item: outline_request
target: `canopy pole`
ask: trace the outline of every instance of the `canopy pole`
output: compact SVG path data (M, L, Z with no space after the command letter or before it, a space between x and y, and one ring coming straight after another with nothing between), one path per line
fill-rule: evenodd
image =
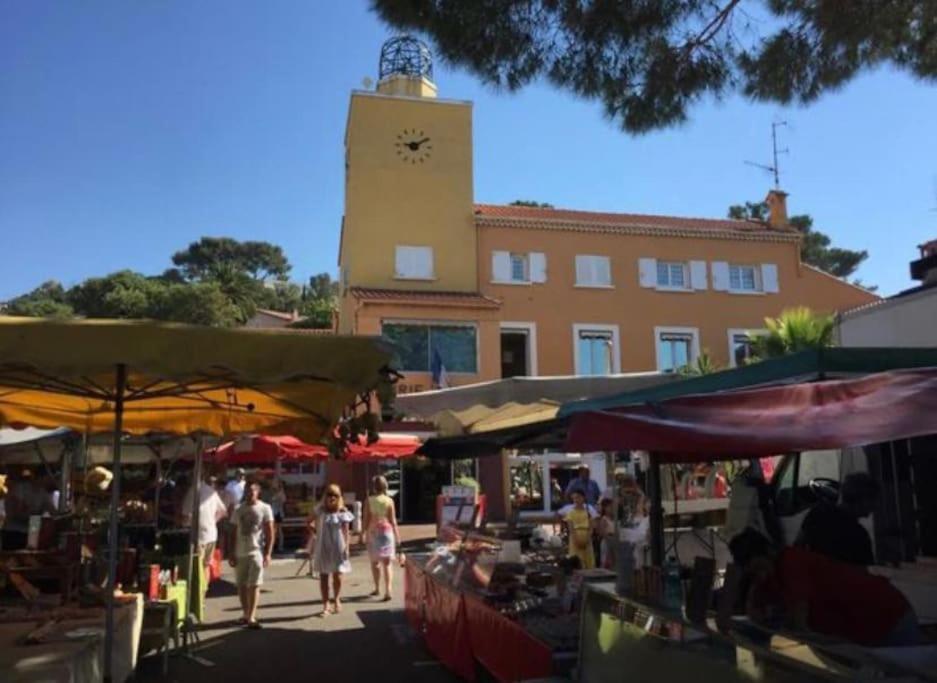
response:
M202 434L198 434L196 441L196 450L192 475L191 494L191 521L189 550L187 558L187 574L185 600L185 618L183 626L183 648L188 651L190 636L195 636L195 621L192 609L193 581L196 576L200 576L201 557L198 551L198 537L200 509L200 490L202 483L202 470L204 439ZM200 584L199 591L203 588Z
M121 477L121 456L124 406L127 372L126 364L117 364L115 379L113 451L113 479L111 489L111 501L108 539L109 543L108 568L106 595L106 619L104 657L104 683L111 683L113 672L114 611L115 607L114 593L117 585L116 578L119 549L118 526L118 511L120 499Z
M659 455L655 453L650 453L647 481L648 495L650 499L650 507L649 528L651 539L651 558L652 566L662 567L664 558L664 531L661 486L661 468Z

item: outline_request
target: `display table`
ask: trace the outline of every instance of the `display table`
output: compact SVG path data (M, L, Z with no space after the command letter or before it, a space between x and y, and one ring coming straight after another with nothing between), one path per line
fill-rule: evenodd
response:
M32 645L22 644L24 638L38 626L37 619L0 624L0 680L6 683L99 683L103 678L103 657L105 612L103 608L86 609L87 617L69 618L59 621L55 628L42 643ZM130 678L136 666L143 616L142 595L137 594L134 599L121 605L115 611L112 663L113 682L122 683Z
M60 551L34 550L18 550L14 551L0 551L0 570L14 571L30 582L48 580L55 581L58 585L63 604L67 603L71 597L72 589L78 573L78 564L67 560L66 555Z
M727 633L720 633L711 619L699 624L689 623L682 613L614 594L614 583L586 585L582 606L578 680L590 683L616 683L626 678L630 682L697 683L704 680L733 681L763 680L784 683L800 681L848 681L862 679L918 681L908 668L877 655L874 650L828 640L805 641L802 637L761 629L742 617L736 618Z
M480 664L498 681L506 682L549 677L554 673L553 653L550 647L524 629L520 624L487 605L482 599L457 590L428 574L414 561L408 561L405 574L405 611L409 623L424 636L427 647L445 666L465 680L476 681L476 661Z

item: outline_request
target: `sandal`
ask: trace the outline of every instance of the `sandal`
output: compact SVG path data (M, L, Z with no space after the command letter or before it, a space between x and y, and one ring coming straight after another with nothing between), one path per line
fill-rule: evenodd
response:
M342 608L342 604L340 599L336 599L333 601L334 607L334 613L336 614L340 613Z
M255 621L247 623L247 628L251 630L258 630L262 629L262 624L258 621Z
M386 593L382 599L383 602L388 602L392 600L393 599L391 595Z

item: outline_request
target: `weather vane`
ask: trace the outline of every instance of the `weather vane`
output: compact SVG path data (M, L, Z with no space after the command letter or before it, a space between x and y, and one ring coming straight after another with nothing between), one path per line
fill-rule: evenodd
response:
M750 161L745 161L746 164L760 168L773 174L775 188L780 190L780 173L778 157L779 154L785 154L789 153L789 148L778 149L777 134L777 128L788 125L786 121L776 121L771 123L772 142L773 162L771 166Z

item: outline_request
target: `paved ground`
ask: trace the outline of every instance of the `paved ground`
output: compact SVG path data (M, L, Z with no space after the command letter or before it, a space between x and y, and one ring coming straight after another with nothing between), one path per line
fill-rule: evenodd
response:
M258 632L236 627L235 621L240 613L230 567L226 567L223 579L212 586L207 602L207 616L195 654L215 664L209 667L184 657L171 658L169 678L162 679L159 659L151 656L140 661L137 680L143 682L202 683L207 680L250 682L273 681L280 683L311 680L388 681L406 680L416 683L447 683L456 680L429 655L406 625L402 609L403 588L402 571L395 571L393 602L383 603L367 596L373 585L365 555L358 553L352 559L353 573L347 577L343 590L344 612L323 619L315 616L320 610L318 582L306 576L294 577L301 561L290 559L275 559L263 587L259 617L265 628ZM430 533L428 527L402 528L405 546Z

